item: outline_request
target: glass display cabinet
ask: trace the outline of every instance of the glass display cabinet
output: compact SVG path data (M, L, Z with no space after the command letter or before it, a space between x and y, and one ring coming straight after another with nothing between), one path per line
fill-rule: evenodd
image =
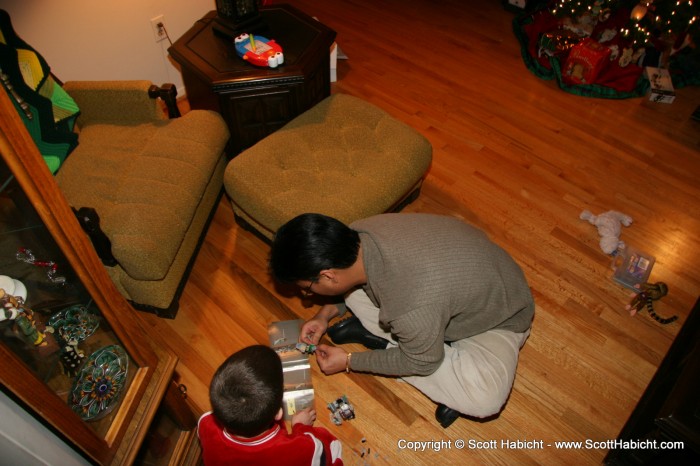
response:
M184 411L171 392L178 390L173 376L177 358L140 324L141 318L116 289L54 180L5 92L0 90L0 290L0 374L3 391L93 462L100 464L132 464L160 407L165 406L168 412Z

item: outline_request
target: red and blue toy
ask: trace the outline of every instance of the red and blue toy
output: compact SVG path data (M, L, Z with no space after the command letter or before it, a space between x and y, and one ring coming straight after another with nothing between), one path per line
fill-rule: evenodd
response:
M237 54L243 59L257 66L275 68L284 63L284 54L281 46L274 41L261 36L256 36L252 34L245 33L235 37L234 42Z

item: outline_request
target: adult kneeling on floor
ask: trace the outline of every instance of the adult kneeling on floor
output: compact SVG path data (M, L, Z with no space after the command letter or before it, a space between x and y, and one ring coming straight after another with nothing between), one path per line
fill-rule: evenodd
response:
M331 217L309 213L295 217L278 230L273 241L270 259L270 270L278 282L297 284L305 295L344 296L344 302L322 306L315 316L303 325L300 338L306 343L317 344L326 331L335 344L355 342L364 344L373 351L350 353L339 347L319 345L316 353L319 366L325 374L354 371L401 377L437 403L436 419L446 428L462 414L482 418L498 414L509 397L514 380L520 349L528 337L534 313L534 302L522 270L504 250L489 240L483 232L455 218L428 214L382 214L353 222L348 226ZM354 315L329 328L329 321L345 314L348 307Z

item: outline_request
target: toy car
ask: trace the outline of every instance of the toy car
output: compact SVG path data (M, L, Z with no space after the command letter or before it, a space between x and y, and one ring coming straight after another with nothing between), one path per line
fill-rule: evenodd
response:
M275 68L284 63L284 54L281 46L274 41L261 36L256 36L252 34L245 33L235 37L234 42L237 54L243 59L257 66Z
M328 408L331 412L331 418L332 422L336 425L341 425L343 420L347 420L354 419L355 415L353 406L349 403L347 397L343 395L334 402L328 404Z

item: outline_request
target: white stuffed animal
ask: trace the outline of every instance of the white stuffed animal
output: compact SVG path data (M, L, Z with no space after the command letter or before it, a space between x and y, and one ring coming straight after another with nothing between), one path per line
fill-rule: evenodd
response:
M613 254L616 250L625 248L625 243L619 239L621 231L621 225L630 226L633 220L630 216L616 211L609 211L596 216L586 209L580 215L581 219L586 220L597 227L598 232L601 238L599 244L602 250L607 254Z

